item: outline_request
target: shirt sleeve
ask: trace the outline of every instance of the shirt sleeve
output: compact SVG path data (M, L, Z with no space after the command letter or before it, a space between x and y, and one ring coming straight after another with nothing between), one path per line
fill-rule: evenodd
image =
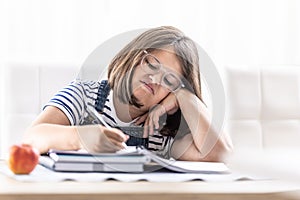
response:
M85 105L90 104L95 105L95 101L97 97L97 92L99 87L99 83L94 81L84 82L76 81L72 81L70 84L61 90L51 98L49 102L45 105L43 109L44 109L48 106L54 106L60 109L67 117L70 122L71 125L79 125L82 117L84 117L85 113Z

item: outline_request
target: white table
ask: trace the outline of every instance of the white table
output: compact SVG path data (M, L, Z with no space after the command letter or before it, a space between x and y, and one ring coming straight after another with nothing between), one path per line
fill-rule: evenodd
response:
M37 199L72 199L76 200L83 199L103 199L118 200L122 199L135 200L165 200L170 199L174 200L205 199L224 200L247 199L270 199L274 200L281 199L300 199L300 186L289 182L277 181L273 180L267 181L234 181L210 182L196 181L173 183L164 182L162 183L156 183L144 181L133 182L129 183L116 181L94 182L77 182L73 181L55 182L19 182L0 173L0 199L20 199L24 200L28 199L32 200ZM0 164L3 165L3 160Z

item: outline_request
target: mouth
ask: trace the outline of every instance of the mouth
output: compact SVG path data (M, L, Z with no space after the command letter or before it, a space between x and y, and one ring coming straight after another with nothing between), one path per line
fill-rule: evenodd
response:
M151 84L147 83L143 81L140 81L150 93L154 94L154 90Z

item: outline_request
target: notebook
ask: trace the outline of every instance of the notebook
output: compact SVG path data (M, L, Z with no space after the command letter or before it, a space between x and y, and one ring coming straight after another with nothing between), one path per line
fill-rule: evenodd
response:
M76 172L139 172L137 173L165 170L184 173L201 173L210 174L229 173L229 169L224 163L218 162L200 162L182 161L170 160L162 158L148 150L142 147L129 147L128 149L122 150L115 153L101 153L91 154L87 152L69 151L64 151L50 150L47 155L40 156L40 164L55 171Z
M68 172L144 172L144 165L151 161L150 157L140 153L136 151L129 152L109 153L97 153L91 154L85 151L61 151L52 149L45 155L40 156L39 163L44 166L55 171Z

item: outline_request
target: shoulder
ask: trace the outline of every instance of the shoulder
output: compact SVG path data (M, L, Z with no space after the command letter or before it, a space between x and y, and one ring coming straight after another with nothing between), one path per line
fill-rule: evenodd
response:
M75 80L71 82L69 86L74 86L80 88L91 90L98 89L100 85L100 82L98 81L87 81Z
M89 80L85 81L77 80L73 80L67 87L67 88L76 92L80 94L80 96L94 99L94 101L97 97L102 84L98 81L93 81Z

